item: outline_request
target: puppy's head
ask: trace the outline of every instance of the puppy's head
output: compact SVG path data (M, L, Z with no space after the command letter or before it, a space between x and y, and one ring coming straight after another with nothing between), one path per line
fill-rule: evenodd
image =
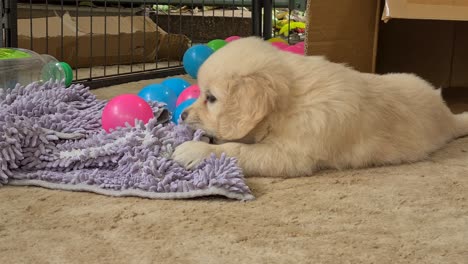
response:
M209 135L217 139L229 141L242 139L270 114L274 112L279 102L288 92L288 88L284 70L281 64L281 55L277 49L261 39L251 37L232 42L219 50L207 59L200 69L198 75L198 82L201 92L199 99L185 111L184 122L193 128L205 130Z

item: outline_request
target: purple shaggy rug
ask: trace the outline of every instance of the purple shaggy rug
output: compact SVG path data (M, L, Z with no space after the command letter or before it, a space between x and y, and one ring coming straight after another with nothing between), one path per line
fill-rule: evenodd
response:
M158 103L151 104L155 117L146 125L139 123L134 127L125 127L107 134L101 127L101 112L107 101L96 99L89 89L81 85L73 85L67 89L61 83L48 83L41 85L35 83L24 87L19 86L9 90L0 89L0 185L32 185L55 189L75 191L85 191L114 196L136 196L157 199L178 199L217 195L240 200L250 200L254 198L235 159L226 156L209 158L192 171L187 170L170 159L174 148L187 140L202 140L203 131L191 131L187 127L169 122L170 114Z

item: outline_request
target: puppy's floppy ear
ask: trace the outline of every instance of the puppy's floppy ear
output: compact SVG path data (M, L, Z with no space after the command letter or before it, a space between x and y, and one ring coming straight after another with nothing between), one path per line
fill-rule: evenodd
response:
M218 117L218 132L221 137L226 140L234 140L243 138L253 129L271 112L275 109L281 96L287 93L287 85L276 78L272 78L268 73L257 73L242 77L229 83L227 99L223 106L223 115Z

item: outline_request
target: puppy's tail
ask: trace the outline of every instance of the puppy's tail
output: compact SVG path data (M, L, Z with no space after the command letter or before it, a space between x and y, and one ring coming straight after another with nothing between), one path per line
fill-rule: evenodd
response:
M454 116L455 120L456 129L455 133L455 137L460 137L468 135L468 112L462 112L464 113L457 114Z

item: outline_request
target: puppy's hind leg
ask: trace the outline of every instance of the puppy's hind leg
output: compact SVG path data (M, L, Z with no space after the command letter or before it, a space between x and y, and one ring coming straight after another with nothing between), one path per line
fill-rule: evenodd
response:
M460 137L468 135L468 112L464 112L460 114L456 114L455 117L454 115L456 128L455 137Z

